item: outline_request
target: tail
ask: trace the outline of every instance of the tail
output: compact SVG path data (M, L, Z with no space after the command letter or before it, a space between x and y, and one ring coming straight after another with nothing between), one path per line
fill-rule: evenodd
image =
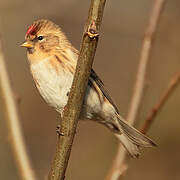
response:
M116 134L117 138L120 140L124 147L125 147L132 157L138 157L140 154L140 147L152 147L157 146L151 139L144 135L133 127L129 125L117 114L119 125L120 123L120 130L122 134Z

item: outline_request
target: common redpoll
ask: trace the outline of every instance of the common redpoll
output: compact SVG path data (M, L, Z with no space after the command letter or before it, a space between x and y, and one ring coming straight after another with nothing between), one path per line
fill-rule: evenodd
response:
M48 20L37 20L29 27L26 33L25 38L25 42L21 45L27 48L27 55L30 66L30 68L35 84L41 95L49 105L53 107L62 117L63 110L68 100L68 95L72 84L73 78L75 71L79 53L71 44L66 37L59 26ZM133 157L138 157L140 153L140 147L151 147L156 145L153 141L128 124L120 115L118 109L112 100L110 96L105 88L103 83L92 68L85 97L81 115L80 119L89 119L95 121L104 125L113 132L130 154Z

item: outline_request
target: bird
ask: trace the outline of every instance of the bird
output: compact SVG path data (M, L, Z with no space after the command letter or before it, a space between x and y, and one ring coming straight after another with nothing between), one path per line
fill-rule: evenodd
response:
M63 114L63 110L67 103L69 93L73 80L79 55L79 51L75 49L59 26L50 20L44 19L40 19L34 21L28 28L25 35L25 41L21 46L27 48L27 57L29 64L31 73L36 86L40 94L49 106L53 107L60 115L62 118ZM133 158L140 157L142 147L151 147L156 146L155 142L132 126L121 116L117 107L106 89L104 84L95 71L92 68L91 71L87 86L79 120L91 120L100 123L109 129L118 139Z

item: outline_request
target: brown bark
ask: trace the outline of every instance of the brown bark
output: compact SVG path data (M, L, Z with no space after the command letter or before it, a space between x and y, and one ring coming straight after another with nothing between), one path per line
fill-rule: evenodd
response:
M73 82L69 96L68 102L64 110L64 115L61 122L60 135L57 136L57 141L55 157L52 166L49 176L49 180L62 180L65 178L65 174L72 146L81 109L85 93L94 57L98 41L98 36L104 8L106 0L91 0L91 3L89 11L88 19L85 27L85 31L83 35L83 39L81 44L80 53L77 64L75 76Z

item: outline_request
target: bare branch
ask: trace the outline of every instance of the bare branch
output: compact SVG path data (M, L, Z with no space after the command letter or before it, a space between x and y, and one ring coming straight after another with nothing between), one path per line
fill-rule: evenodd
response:
M80 54L78 60L75 76L73 82L69 96L68 102L64 110L64 114L63 118L61 122L61 129L60 131L62 135L57 137L57 141L56 152L54 160L49 176L49 180L63 180L65 177L65 172L67 167L72 145L76 130L77 124L81 109L85 93L94 57L98 41L99 30L103 14L105 4L106 0L91 0L91 3L87 23L83 37L82 44L80 50Z
M148 130L153 122L154 119L158 113L162 108L167 101L170 96L174 91L176 87L177 87L180 82L180 72L179 72L174 75L169 84L167 89L166 90L162 95L159 100L155 105L147 116L147 117L141 130L141 132L145 134Z
M133 124L136 118L143 94L144 86L145 82L145 78L148 62L149 61L154 38L155 32L159 23L160 16L164 6L165 2L165 0L154 0L154 4L152 10L152 14L151 12L149 23L147 27L147 29L145 33L141 51L140 55L140 59L138 68L137 72L136 81L135 83L132 97L128 114L127 119L130 124Z
M7 121L10 135L12 150L14 154L14 156L19 173L20 176L22 180L36 180L35 175L30 162L23 137L19 119L18 112L14 96L10 83L4 60L3 51L2 52L1 38L0 40L0 96L1 100L0 102L2 106L6 121Z
M154 0L154 3L150 17L149 23L147 27L147 29L145 33L140 55L140 59L138 67L136 79L134 87L133 93L127 118L127 120L132 126L135 122L136 118L140 105L143 95L145 81L145 77L147 68L148 61L149 61L154 38L155 32L157 28L162 10L166 1L164 0ZM108 174L106 179L109 180L116 180L125 173L128 167L125 162L126 160L127 154L125 149L123 149L120 143L118 150L112 165L111 169Z

